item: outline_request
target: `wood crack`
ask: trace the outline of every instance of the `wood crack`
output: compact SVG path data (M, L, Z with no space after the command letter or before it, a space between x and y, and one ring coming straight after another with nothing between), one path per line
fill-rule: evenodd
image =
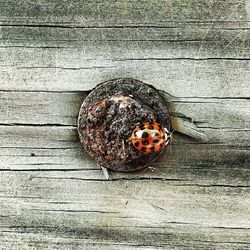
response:
M213 61L217 60L232 61L249 61L250 59L250 58L244 58L236 57L238 58L232 57L211 57L197 58L185 57L167 58L155 58L151 57L153 58L128 58L114 59L113 61L121 62L124 61L171 61L175 60L192 61Z
M13 126L30 127L63 127L76 129L77 126L75 125L69 125L53 123L43 123L45 124L41 123L40 124L36 123L32 124L20 123L0 123L0 126L8 126L13 127Z
M139 24L123 24L105 25L84 25L77 23L61 22L45 23L47 22L38 23L40 22L32 23L22 23L21 21L17 22L10 22L2 20L0 20L0 26L19 27L25 27L38 28L42 27L49 28L75 29L114 29L129 28L133 29L144 28L157 28L161 29L174 28L182 28L177 25L180 24L200 24L204 25L219 24L246 24L250 23L248 20L186 20L184 21L178 20L172 21L174 20L164 20L164 23L160 24L153 24L149 23ZM241 26L233 28L237 30L246 29L250 29L250 27L244 27ZM171 24L175 24L174 26L172 25L163 25L167 23ZM225 27L225 29L229 29L231 28Z
M64 209L29 209L35 211L52 212L57 212L61 213L59 212L72 213L92 213L109 214L120 214L120 212L113 211L109 211L95 210L80 210Z

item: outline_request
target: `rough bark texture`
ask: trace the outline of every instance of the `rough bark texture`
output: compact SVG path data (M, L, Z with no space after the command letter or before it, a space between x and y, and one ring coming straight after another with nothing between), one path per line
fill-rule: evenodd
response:
M250 175L249 171L250 145L250 86L250 4L248 0L182 0L62 1L5 0L0 2L0 209L0 249L204 249L250 249ZM159 89L168 103L174 124L188 136L176 133L174 145L146 171L139 173L112 173L114 181L106 181L100 169L81 148L77 134L76 121L80 106L88 93L98 84L107 80L122 77L139 79ZM193 140L190 135L203 140Z

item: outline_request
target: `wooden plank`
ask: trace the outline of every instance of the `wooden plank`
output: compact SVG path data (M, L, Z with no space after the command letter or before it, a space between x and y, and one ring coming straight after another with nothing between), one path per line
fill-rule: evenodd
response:
M144 28L136 29L132 28L90 29L80 29L41 27L2 27L2 35L0 52L2 57L0 71L2 76L0 80L0 89L5 90L43 90L62 91L89 90L99 83L112 78L123 77L134 77L145 81L175 96L183 96L182 88L186 89L185 97L197 97L201 96L210 97L249 97L250 92L249 87L249 33L248 29L241 31L216 28L208 26L202 27L190 26L182 28ZM206 93L200 86L206 86Z
M41 148L74 148L79 141L77 133L76 127L65 126L0 126L1 143L1 147L5 147L7 148L12 147Z
M203 96L204 92L200 84L207 86L206 97L215 96L248 97L250 91L248 86L249 78L249 39L250 34L249 29L229 29L220 24L219 27L209 24L200 25L191 23L183 27L157 28L158 27L126 28L84 28L74 29L70 28L36 27L1 27L2 35L0 40L2 59L0 70L2 77L0 83L1 89L42 90L64 91L69 90L88 90L100 82L121 76L139 78L176 96L183 96L181 89L186 86L186 96Z
M250 6L248 1L238 0L221 1L184 0L94 1L83 2L55 1L6 0L0 2L0 171L0 249L67 249L71 248L110 249L250 249L250 232L249 141L249 89L250 29L249 22ZM116 77L131 77L140 79L160 89L168 102L175 126L190 135L195 134L210 140L206 143L200 142L176 133L174 145L145 172L130 174L111 173L114 181L106 181L99 167L84 153L79 144L75 125L79 107L87 92L99 83Z
M195 141L176 134L176 141L174 145L171 145L171 149L166 150L164 156L150 166L146 171L128 174L111 173L113 179L118 179L122 178L129 179L170 179L178 181L182 181L188 185L214 185L249 186L249 182L250 174L248 166L248 160L250 155L249 148L249 144L243 145L234 144L230 145L212 144L200 144ZM104 179L100 169L92 159L86 155L79 144L75 128L62 127L2 126L0 129L1 138L0 165L0 171L23 171L27 170L32 171L38 170L42 171L49 170L67 171L71 170L74 175L80 175L81 171L87 171L85 179ZM235 133L239 136L239 131Z
M226 1L217 0L213 1L189 0L168 1L160 0L156 0L153 2L149 0L130 1L94 1L69 3L65 1L60 2L45 0L37 2L25 0L21 0L17 3L13 0L1 1L0 5L1 13L0 18L3 23L15 22L29 24L46 24L61 25L66 24L74 26L78 25L91 26L107 26L112 25L116 26L133 25L163 25L169 22L186 22L190 21L209 22L217 21L226 22L241 22L249 21L248 14L250 10L249 4L245 1L230 0Z
M18 147L25 145L28 147L32 144L35 148L38 147L56 148L69 147L74 147L76 142L79 140L77 133L76 127L72 127L52 126L47 127L38 125L39 126L0 126L0 131L1 139L0 146L11 147L14 145ZM183 121L181 118L178 122L178 124L184 123L183 127L187 128L187 130L192 130L197 131L205 135L209 143L213 143L231 145L249 145L249 128L242 129L224 128L226 129L206 128L198 128L194 126L192 127L189 122Z
M80 106L87 94L87 92L66 92L62 93L54 92L26 92L0 91L0 124L11 124L48 125L46 124L63 125L70 125L75 126ZM240 99L233 98L231 99L209 98L170 98L163 93L160 93L165 97L171 113L172 117L183 118L183 119L195 124L198 128L213 128L244 129L249 128L250 118L250 114L246 111L250 110L250 101L244 98Z
M6 221L11 224L32 226L34 222L29 220L22 219L22 213L25 217L30 216L31 211L37 211L37 214L33 215L35 219L43 216L43 212L47 212L48 218L39 226L52 225L53 221L52 217L58 212L58 214L72 210L80 212L76 216L80 219L81 224L88 221L94 226L101 222L100 217L108 218L112 221L111 225L118 226L123 226L128 219L132 219L141 226L162 226L171 222L177 222L190 224L192 223L209 227L230 227L235 228L239 227L248 229L250 221L249 214L249 187L244 188L236 187L235 188L210 186L206 187L194 185L186 186L180 181L145 180L137 181L113 181L113 182L89 180L84 180L84 172L76 174L69 172L24 172L6 172L2 175L1 180L3 184L1 188L1 200L6 202L1 202L1 215L10 217L14 204L19 207L20 215L15 215L21 219L16 221L16 218L1 218L2 222ZM70 218L62 218L62 224L70 222ZM84 216L81 218L81 214L90 213L90 217ZM177 200L179 204L178 211L175 211ZM157 192L157 199L154 198ZM145 210L145 214L140 212ZM227 218L230 213L231 217ZM211 216L210 220L206 219ZM158 211L162 208L162 212Z
M17 228L4 228L1 233L2 249L50 249L65 249L76 248L99 249L125 250L130 249L202 249L202 248L207 249L211 248L216 249L248 249L249 244L246 237L250 236L246 230L238 229L227 229L229 230L217 229L207 230L200 227L196 228L193 226L182 225L176 226L171 226L159 229L155 228L144 228L145 233L137 228L129 227L113 228L109 227L89 228L82 228L79 230L70 230L66 228L62 228L60 232L58 228L47 229L41 228L29 228L24 231ZM223 238L227 240L223 242ZM205 236L210 235L210 238ZM194 233L196 233L196 239Z
M231 185L248 186L250 174L248 166L249 152L249 147L233 147L214 145L203 145L188 144L184 145L178 145L172 146L172 152L166 151L165 155L159 159L154 163L145 171L132 174L124 174L112 173L113 179L125 178L126 179L133 179L148 178L181 180L188 184L193 183L199 185ZM0 168L1 171L23 171L27 170L31 171L38 170L42 171L47 170L52 170L65 171L69 170L80 171L88 171L92 179L100 179L100 169L93 160L86 156L78 144L79 147L71 149L65 148L60 149L48 148L1 148L1 152L0 157L1 161ZM85 178L90 178L87 174Z
M34 239L41 244L41 240L45 241L45 245L52 240L62 244L66 241L72 241L76 244L81 240L85 241L109 244L113 246L117 244L127 244L132 247L136 245L143 246L167 247L167 246L196 248L200 246L212 246L223 247L248 246L250 233L249 200L249 188L212 187L206 187L194 185L189 186L183 185L181 181L144 180L138 181L116 181L112 182L84 180L84 172L73 175L69 172L24 172L6 172L1 175L0 221L2 225L0 230L5 240L2 244L10 244L10 238L17 236L14 240L15 244ZM13 214L13 209L17 212Z
M3 124L34 124L47 125L51 124L58 125L76 125L76 121L81 104L85 98L88 92L70 92L66 93L30 92L16 92L0 91L0 123Z
M247 143L249 139L249 129L250 117L247 111L250 109L250 104L249 100L243 98L237 99L203 98L173 98L165 95L167 101L169 106L173 121L173 126L176 130L192 136L193 132L201 134L201 137L205 136L207 140L211 142L235 144ZM63 126L67 125L76 126L77 115L81 104L86 95L86 92L64 93L42 92L14 92L2 91L0 94L0 123L8 125L37 125L42 126L44 125ZM235 140L235 133L240 132L237 136L237 140ZM219 129L222 129L223 133L220 133Z
M225 60L217 61L212 60L199 62L195 62L192 60L166 60L132 60L134 59L116 62L117 69L109 66L106 68L105 63L96 67L67 69L59 68L35 68L37 67L27 68L3 67L1 73L0 86L1 90L22 90L45 91L49 90L54 91L83 91L90 90L98 84L106 80L119 77L130 77L137 78L160 89L165 91L174 96L179 97L219 97L223 98L228 97L232 98L245 97L249 97L249 61L229 61ZM202 86L207 86L205 92ZM185 87L185 94L182 92ZM103 67L102 70L99 66Z
M44 54L52 52L50 59L59 51L64 54L68 51L78 53L84 58L92 59L139 58L154 58L163 59L184 58L207 59L205 58L249 59L249 43L250 33L249 28L227 27L225 23L209 24L190 23L183 25L174 24L169 27L111 27L79 28L55 27L11 26L1 26L0 46L2 53L11 54L16 53L27 54L30 60L20 60L20 58L15 58L15 64L19 66L27 66L38 60L31 55L40 52L42 47L44 50ZM13 64L13 57L6 57L7 65ZM58 60L58 67L68 60ZM44 66L50 66L49 61L44 61ZM84 60L80 58L73 63L79 64L79 59Z

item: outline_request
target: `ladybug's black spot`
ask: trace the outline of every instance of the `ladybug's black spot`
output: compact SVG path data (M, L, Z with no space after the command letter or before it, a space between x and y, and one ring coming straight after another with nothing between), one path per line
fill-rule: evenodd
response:
M162 125L160 125L158 126L159 130L162 130Z
M147 132L143 132L142 134L142 138L148 138L149 134Z
M148 140L143 140L142 143L144 145L148 145L149 144Z
M152 126L151 124L148 128L148 129L153 130L154 128L153 124Z
M141 152L137 150L136 153L137 156L140 156L141 154Z
M139 142L138 141L134 143L134 146L137 147L139 146Z
M146 147L142 147L141 151L142 150L144 152L146 152Z
M156 144L160 141L158 140L153 140L153 143Z
M155 149L154 145L153 147L152 145L150 148L151 151L154 151Z
M163 135L162 138L163 139L165 140L165 135Z
M159 136L159 133L155 132L157 133L154 133L154 136L157 137Z
M144 124L142 124L142 126L141 124L139 128L142 130L146 129L145 128Z

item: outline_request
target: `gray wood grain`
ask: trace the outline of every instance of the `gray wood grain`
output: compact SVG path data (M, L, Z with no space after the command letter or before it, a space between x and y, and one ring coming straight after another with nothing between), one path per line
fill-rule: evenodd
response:
M250 103L248 99L244 98L237 99L217 98L170 98L163 93L168 103L172 119L174 129L190 136L198 132L201 136L201 140L204 136L206 141L212 143L226 143L229 145L240 144L249 145L250 134L249 129L250 119L249 115ZM19 125L23 126L28 125L42 126L45 125L52 126L55 131L58 126L71 126L75 127L78 113L81 104L86 95L86 92L66 93L40 92L18 92L2 91L0 97L0 123L3 125ZM22 130L22 127L16 134L17 137ZM67 137L66 134L61 137ZM3 133L3 138L6 136Z
M103 81L119 77L132 77L140 79L178 97L248 97L250 93L249 86L249 29L239 34L237 28L234 34L217 34L223 42L213 41L213 46L209 40L197 38L191 31L197 27L185 28L190 37L179 41L177 36L173 41L161 40L162 32L171 37L175 34L169 34L169 28L163 29L140 30L119 28L111 32L111 37L117 37L117 41L106 38L111 30L101 29L82 29L75 31L75 29L54 28L48 32L49 28L27 27L20 29L10 28L5 32L4 26L1 52L2 54L0 89L4 90L63 91L89 90ZM210 29L215 30L210 27L198 32L198 36L206 36ZM137 38L129 37L122 42L121 38L134 33ZM74 34L72 40L67 34L65 40L65 33ZM153 38L147 38L144 34L152 34ZM180 37L184 33L177 29L176 33L180 32ZM185 86L185 96L182 90ZM206 86L205 92L202 86Z
M169 60L144 60L143 58L138 60L124 60L116 62L112 67L105 66L103 61L101 66L98 62L96 66L84 66L80 68L67 69L50 67L41 69L36 67L25 68L11 67L4 67L1 73L0 86L2 90L51 91L88 91L98 84L106 80L121 77L132 77L140 79L145 82L156 86L158 89L163 90L176 97L196 97L245 98L249 97L249 78L250 74L249 69L249 61L238 61L224 60L216 61L212 60L197 62L190 60ZM185 93L182 92L185 87Z
M227 1L217 0L214 1L186 0L171 1L157 0L153 2L149 0L144 0L134 1L130 0L126 1L85 1L74 2L62 1L63 2L45 0L37 2L25 0L18 1L18 4L13 0L1 1L0 10L1 8L1 19L3 23L10 23L15 22L28 24L32 24L36 23L57 25L64 24L94 26L112 25L116 26L131 25L165 25L169 22L179 23L180 22L212 22L216 21L227 22L248 22L250 7L248 1L243 1L231 0Z
M249 187L249 180L250 176L249 167L249 145L221 144L214 143L206 144L202 144L190 139L176 134L175 142L158 161L151 165L147 171L130 174L124 174L112 173L113 180L122 178L129 179L151 178L164 180L171 179L188 184L192 183L196 185L221 185L244 186ZM84 153L78 141L76 130L75 128L52 126L54 127L18 126L1 126L0 129L1 138L0 171L33 171L37 170L44 171L63 171L66 177L68 171L75 171L75 175L79 174L81 170L87 171L86 179L90 178L88 173L91 173L92 179L99 179L101 171L99 167ZM93 173L97 173L95 178Z
M36 92L0 91L0 124L4 124L9 125L13 124L26 125L65 125L76 126L76 122L80 106L87 94L86 92L66 92L62 93L54 92ZM175 98L167 96L162 92L162 96L166 98L169 108L172 117L181 118L186 121L194 124L197 128L226 129L248 129L250 122L250 115L248 111L250 110L250 101L246 98L198 98Z
M18 235L21 229L24 233L24 238L29 234L39 235L42 240L49 241L48 236L55 239L59 238L70 239L74 242L80 240L93 242L95 238L99 244L103 242L107 244L152 246L165 248L169 246L197 248L201 244L204 248L210 244L218 248L223 246L232 247L246 247L249 242L249 210L248 189L241 188L219 187L186 186L174 181L149 180L131 181L115 181L111 182L87 180L80 178L84 173L73 174L69 172L66 177L62 172L5 172L2 184L5 188L1 193L1 207L2 215L0 219L3 225L1 229L6 234ZM15 238L14 242L22 241L22 239ZM13 208L17 210L13 215Z
M6 0L0 2L0 178L0 249L212 249L250 249L250 172L249 167L250 147L250 84L250 2L246 0L186 0L90 1ZM175 133L174 144L166 150L164 155L144 171L130 174L111 173L113 181L106 181L101 170L82 149L77 136L76 121L79 108L87 93L102 81L120 77L130 77L137 78L158 88L168 103L175 129L184 133ZM203 140L195 140L183 134L199 137Z

